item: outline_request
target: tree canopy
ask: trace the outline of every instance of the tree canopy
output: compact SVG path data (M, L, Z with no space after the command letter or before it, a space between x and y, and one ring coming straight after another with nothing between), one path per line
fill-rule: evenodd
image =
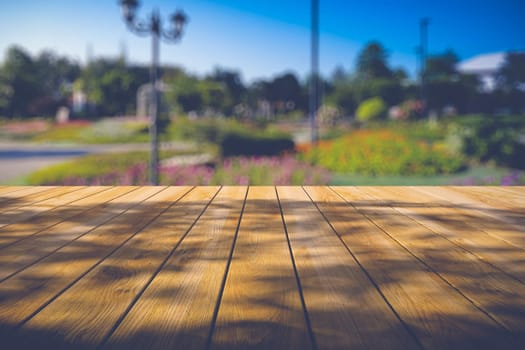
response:
M358 76L364 79L391 78L392 72L388 66L387 60L388 58L388 54L384 47L378 41L372 41L366 45L364 49L358 55L356 68Z
M128 64L123 58L97 58L84 65L48 50L33 56L20 47L14 46L8 49L0 66L0 116L12 117L53 116L60 106L71 106L74 91L82 92L87 98L88 109L78 116L83 118L131 114L136 110L137 92L142 85L149 83L149 66ZM197 115L216 115L246 117L285 115L289 114L306 115L308 110L308 90L310 78L306 77L302 79L292 72L284 72L268 79L261 79L245 84L239 71L217 67L204 77L192 74L181 68L162 66L160 70L163 83L166 88L162 100L171 110L186 113L193 112ZM508 53L504 64L497 74L497 89L492 92L480 91L478 77L461 74L456 68L459 58L452 49L428 56L424 75L428 109L439 112L450 106L463 113L494 112L506 108L518 112L525 109L525 53ZM358 106L368 99L380 98L386 108L420 100L420 87L401 67L391 67L387 49L376 40L365 44L358 54L354 67L338 66L328 78L318 77L322 85L323 103L344 117L353 117Z

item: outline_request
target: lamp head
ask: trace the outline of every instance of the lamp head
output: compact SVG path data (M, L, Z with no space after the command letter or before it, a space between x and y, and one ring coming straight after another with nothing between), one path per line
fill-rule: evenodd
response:
M139 4L138 0L120 0L120 4L122 9L122 12L124 17L127 22L132 22L135 16L135 14L136 10L139 5Z
M187 17L182 10L177 10L171 17L172 23L175 33L181 33L187 21Z

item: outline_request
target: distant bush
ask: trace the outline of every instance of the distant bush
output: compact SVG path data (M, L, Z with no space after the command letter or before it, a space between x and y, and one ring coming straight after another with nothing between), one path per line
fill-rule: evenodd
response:
M306 151L302 156L308 161L339 173L352 173L368 175L425 175L448 174L456 172L463 168L464 164L462 157L450 154L442 147L438 145L433 146L423 142L410 140L404 136L389 130L360 130L332 141L324 141L319 143L318 147Z
M291 152L294 148L294 143L290 135L268 126L260 127L254 124L243 123L231 118L204 118L192 120L185 118L177 118L170 126L168 130L169 137L177 139L183 139L216 144L220 147L223 157L236 156L270 156L279 155L285 152Z
M460 149L463 154L482 162L493 161L500 165L521 169L525 169L525 145L519 141L520 135L525 135L525 117L521 116L498 116L473 115L456 118L450 128L450 132L449 139L453 139L458 140Z
M375 120L384 118L386 116L387 108L385 102L379 97L376 97L365 100L357 107L356 115L357 119L363 122Z
M382 129L387 128L393 132L402 135L411 140L418 141L423 141L427 143L433 143L441 141L444 141L447 135L447 123L433 122L425 120L421 120L419 121L391 121L387 123L381 123L377 128Z
M148 141L148 126L147 121L130 118L124 118L113 117L101 119L95 122L76 120L61 124L53 124L49 123L49 127L31 136L30 140L38 142L61 142L91 144L123 143L132 142L144 142Z
M200 118L193 120L183 117L175 118L167 129L167 137L171 139L180 139L198 142L205 142L218 144L222 141L226 134L233 132L242 133L249 133L255 131L255 128L242 123L232 118Z
M228 133L221 141L220 146L223 157L238 156L276 156L288 152L293 152L294 148L294 143L290 136L282 135L275 135L264 133L252 135L237 133Z

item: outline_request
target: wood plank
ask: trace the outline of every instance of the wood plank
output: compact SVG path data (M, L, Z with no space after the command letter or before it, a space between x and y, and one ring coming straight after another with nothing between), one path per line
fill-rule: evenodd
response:
M160 187L145 187L133 192L134 196L126 198L130 202L136 204L105 224L96 228L72 243L55 252L19 274L0 283L0 322L3 326L0 335L9 335L13 326L20 325L50 302L59 294L66 290L138 232L178 198L179 192L175 189L166 190Z
M329 189L318 187L306 187L307 191L361 265L367 272L400 317L410 328L425 348L446 349L467 349L494 348L502 344L506 346L512 343L507 332L449 285L433 273L350 205Z
M523 250L497 237L488 234L473 225L473 220L483 220L480 214L466 214L458 213L454 208L454 203L441 201L419 192L414 188L384 187L379 188L369 187L361 187L369 193L386 200L400 212L414 219L433 231L445 237L452 242L471 252L479 258L495 266L524 283L525 283L525 258Z
M222 189L184 240L169 259L166 264L112 335L105 348L155 348L205 349L207 340L210 333L215 309L232 247L247 189L243 187L223 187Z
M20 190L27 188L27 186L1 186L0 191L0 196L3 196L9 193L13 193ZM1 197L0 200L1 202Z
M1 211L8 210L9 205L20 206L32 203L34 196L40 193L44 193L53 190L57 188L57 186L28 186L18 191L5 193L0 198L0 207Z
M240 225L231 263L219 309L212 340L211 348L222 348L233 349L238 348L283 349L306 349L312 347L311 341L302 306L286 237L274 188L270 187L250 187L242 220Z
M480 186L448 186L443 189L456 191L489 205L498 208L502 207L513 210L521 210L522 212L525 205L525 190L518 194L511 191L506 191L504 187Z
M500 209L496 210L478 201L469 200L466 196L443 187L439 188L425 187L419 187L414 190L435 199L444 201L450 205L460 215L464 215L469 217L469 224L494 237L504 240L509 243L525 250L524 219L515 219L507 214L509 213ZM525 200L524 200L521 208L525 208ZM505 196L510 202L510 196Z
M500 188L488 187L490 188L480 187L470 187L466 188L462 186L457 186L453 187L448 187L445 189L460 193L464 196L471 200L479 206L480 205L488 211L504 218L504 221L519 227L525 227L525 191L521 196L521 198L516 194L504 190ZM516 195L519 200L516 200Z
M107 334L111 332L113 326L127 310L165 261L170 253L204 210L219 188L215 187L199 187L177 202L108 258L23 326L20 334L31 334L35 332L52 335L37 339L33 337L32 342L50 348L56 348L66 343L68 347L97 346L102 342ZM172 196L179 198L188 192L192 187L169 188Z
M14 243L0 250L0 282L8 278L71 243L106 222L119 215L129 208L134 207L137 194L131 193L138 187L126 186L112 188L107 191L99 192L93 196L77 201L73 207L61 209L54 216L60 217L65 216L62 221L47 228L45 220L37 220L15 225L11 225L9 235L0 236L0 243L9 242L8 237ZM51 217L51 223L56 218Z
M327 223L301 187L277 187L279 198L301 284L307 310L318 345L318 349L411 349L420 348L420 345L385 301L382 296Z
M525 197L525 186L498 186L498 187L501 191L514 193L519 195L523 197L524 195Z
M66 221L74 221L70 226L71 229L74 225L79 229L83 223L89 222L91 215L90 209L98 206L102 209L105 203L131 191L136 189L136 187L128 186L109 188L105 191L99 191L94 194L57 208L51 210L30 220L14 223L0 228L0 249L7 247L53 227ZM78 214L85 213L86 217Z
M72 191L67 191L55 197L47 199L33 205L24 206L9 210L4 211L0 217L0 229L10 224L33 219L38 215L46 212L58 207L68 204L85 197L107 189L107 187L79 187Z
M369 195L363 190L356 188L333 188L348 201L353 202L359 212L365 215L394 239L449 283L457 289L477 306L506 328L523 339L525 334L525 286L514 279L505 274L439 235L433 232L416 221L400 213L377 197Z
M7 203L2 204L2 213L7 213L20 208L29 207L69 192L74 192L84 187L81 186L56 186L37 193L32 193L29 195L14 200Z

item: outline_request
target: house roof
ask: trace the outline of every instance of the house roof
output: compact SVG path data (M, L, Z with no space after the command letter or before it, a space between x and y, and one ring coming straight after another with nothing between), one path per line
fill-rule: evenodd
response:
M478 55L464 61L458 63L457 68L460 72L465 73L477 74L488 73L494 73L502 66L505 61L505 57L506 53L502 52L494 53L484 54Z

